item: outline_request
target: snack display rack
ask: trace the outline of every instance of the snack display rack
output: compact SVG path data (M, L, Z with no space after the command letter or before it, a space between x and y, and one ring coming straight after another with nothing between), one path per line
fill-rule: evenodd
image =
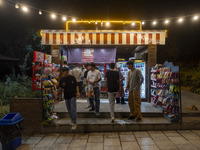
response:
M174 66L172 63L166 62L164 65L158 64L151 70L151 102L154 107L159 106L163 108L164 113L168 120L169 120L172 122L177 122L182 120L181 118L182 114L181 109L181 93L179 75L179 68L178 66Z

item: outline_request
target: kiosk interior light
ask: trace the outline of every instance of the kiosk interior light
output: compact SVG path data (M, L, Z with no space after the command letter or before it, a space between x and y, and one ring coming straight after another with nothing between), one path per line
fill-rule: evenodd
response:
M199 15L198 17L197 15L193 17L193 20L198 20L199 19Z
M134 26L135 26L135 22L132 22L131 25Z
M67 19L64 15L62 18L63 21L66 21Z
M24 12L28 12L28 8L25 6L23 6L22 9Z
M179 23L183 22L183 18L179 18L178 21Z
M56 15L55 14L51 14L51 18L54 19L56 19Z
M42 15L42 11L40 9L39 11L39 15Z
M15 8L18 9L19 9L19 5L17 4L15 4Z
M76 22L76 19L74 18L71 20L74 22Z
M106 22L106 25L109 26L111 24L108 22Z

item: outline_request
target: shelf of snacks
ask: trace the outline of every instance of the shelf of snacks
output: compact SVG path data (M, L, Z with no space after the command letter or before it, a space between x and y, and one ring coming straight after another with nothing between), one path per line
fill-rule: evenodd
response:
M151 87L151 102L153 106L160 106L163 110L166 117L172 122L176 122L180 120L180 116L181 112L180 107L180 96L179 77L179 68L171 63L166 62L164 65L156 65L153 69L152 67L151 82L152 82ZM160 72L155 74L155 72L153 71Z

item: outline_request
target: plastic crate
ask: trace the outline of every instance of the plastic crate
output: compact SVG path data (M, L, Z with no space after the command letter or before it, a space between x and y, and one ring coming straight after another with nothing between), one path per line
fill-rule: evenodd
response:
M19 113L10 113L6 114L2 119L1 118L0 125L12 125L17 123L23 120L23 119Z
M22 140L21 136L19 137L18 137L15 139L7 143L2 145L3 150L16 150L16 148L18 148L21 144L21 140Z

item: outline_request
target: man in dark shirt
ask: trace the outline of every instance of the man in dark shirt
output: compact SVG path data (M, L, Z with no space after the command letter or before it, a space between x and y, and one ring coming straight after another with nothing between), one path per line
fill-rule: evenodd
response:
M115 71L115 63L111 63L110 66L110 71L107 71L105 76L106 80L106 87L108 92L108 96L109 100L110 108L111 122L114 123L114 107L116 95L119 89L119 72L117 71Z
M72 130L76 130L77 127L76 122L77 115L76 112L76 96L79 97L80 95L78 85L76 80L75 77L69 74L69 68L65 67L64 67L61 69L63 73L63 77L61 79L59 83L60 91L62 87L64 90L64 96L66 104L68 111L69 114L72 122L71 125L72 123Z

